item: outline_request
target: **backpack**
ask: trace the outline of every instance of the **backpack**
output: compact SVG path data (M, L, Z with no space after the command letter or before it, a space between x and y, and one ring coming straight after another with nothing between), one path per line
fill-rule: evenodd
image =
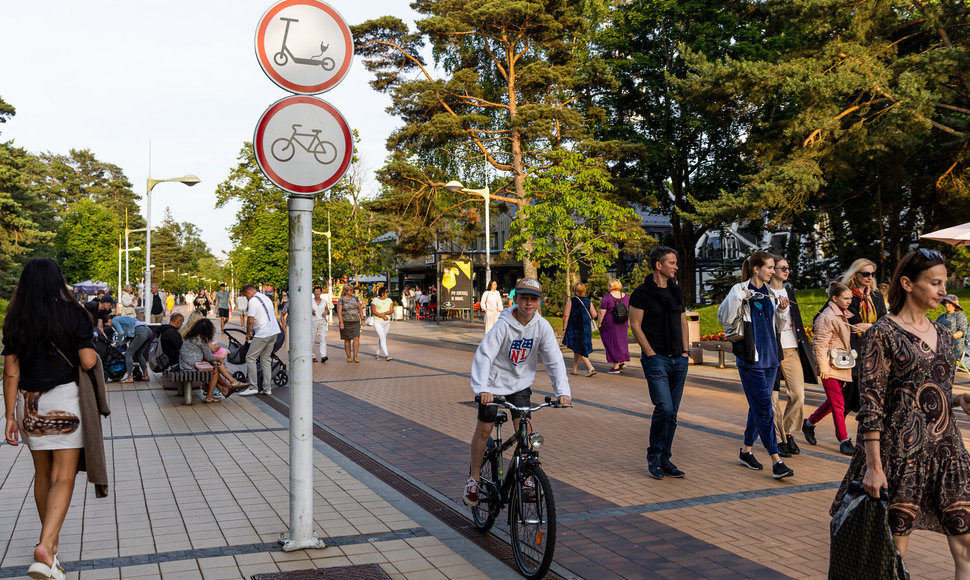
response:
M614 323L622 323L627 322L629 314L627 306L622 302L622 298L614 301L614 305L610 312L613 319Z
M148 347L146 359L151 370L155 372L162 372L169 367L168 357L163 351L161 343L161 331L152 338Z

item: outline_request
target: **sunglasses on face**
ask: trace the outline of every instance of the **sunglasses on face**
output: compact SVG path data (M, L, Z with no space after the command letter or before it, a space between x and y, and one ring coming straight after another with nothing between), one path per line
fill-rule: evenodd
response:
M859 272L859 276L860 275L866 278L871 278L874 274L874 272Z
M939 251L922 248L918 248L918 250L923 257L928 260L934 260L936 259L943 260L943 256Z
M789 272L790 268L788 267L777 267L774 269L783 272Z

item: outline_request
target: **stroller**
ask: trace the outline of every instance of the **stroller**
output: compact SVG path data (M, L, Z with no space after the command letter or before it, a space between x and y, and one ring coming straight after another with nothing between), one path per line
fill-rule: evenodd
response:
M105 379L108 381L117 381L124 377L126 370L126 364L124 350L124 345L115 345L103 336L99 334L95 338L94 342L95 350L101 360L104 369Z
M229 342L229 354L226 359L227 369L231 372L234 379L241 382L249 382L254 385L259 383L248 380L246 368L246 355L248 351L248 343L244 343L245 331L227 328L223 330ZM273 384L278 387L284 387L288 382L287 365L275 354L285 342L285 334L280 332L272 348L271 361L271 376ZM261 382L263 374L263 369L261 363L257 361L257 379ZM233 370L234 365L237 369Z

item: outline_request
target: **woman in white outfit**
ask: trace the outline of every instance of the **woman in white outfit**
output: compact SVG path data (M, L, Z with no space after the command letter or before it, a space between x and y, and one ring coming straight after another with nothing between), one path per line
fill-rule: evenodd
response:
M313 357L313 362L319 361L323 363L327 362L328 358L327 353L327 345L328 321L331 305L329 295L324 295L321 285L313 287L313 298L311 299L312 327L312 331L313 341L319 343L319 357Z
M485 333L487 334L498 320L500 314L503 309L501 294L497 290L498 282L492 279L489 289L484 292L481 298L480 303L481 307L485 314Z
M393 311L393 301L387 297L388 291L386 287L381 287L378 292L378 297L371 301L371 311L373 318L373 323L378 339L378 345L376 357L379 360L383 355L388 361L392 360L387 348L387 336L390 325L390 318Z

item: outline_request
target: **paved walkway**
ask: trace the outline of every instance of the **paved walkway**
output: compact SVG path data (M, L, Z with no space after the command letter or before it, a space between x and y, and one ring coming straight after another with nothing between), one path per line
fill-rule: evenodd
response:
M462 322L392 324L390 345L393 361L374 360L376 338L369 328L363 332L360 364L346 364L335 328L330 331L330 362L314 365L315 471L315 529L330 547L284 554L275 540L288 529L288 388L276 388L272 397L237 397L218 404L185 406L156 382L108 386L112 415L104 421L111 487L109 498L95 499L81 474L60 544L60 555L73 578L248 578L257 573L376 563L393 578L516 578L509 565L502 524L484 538L472 529L458 497L467 471L468 440L475 420L467 371L483 327ZM622 375L570 376L576 408L541 410L533 427L545 435L542 464L553 481L559 516L559 535L553 572L564 578L824 578L827 570L829 504L846 466L829 423L818 426L819 445L788 461L797 475L780 483L735 463L747 409L734 368L692 367L682 407L674 459L688 475L682 480L647 478L643 458L651 408L641 370L632 365ZM39 528L31 494L32 469L28 450L0 445L0 577L23 577ZM941 535L916 532L906 559L914 578L952 578L949 554ZM552 392L541 369L535 387L536 395ZM822 394L809 392L808 408L821 402ZM602 350L592 358L605 371Z

